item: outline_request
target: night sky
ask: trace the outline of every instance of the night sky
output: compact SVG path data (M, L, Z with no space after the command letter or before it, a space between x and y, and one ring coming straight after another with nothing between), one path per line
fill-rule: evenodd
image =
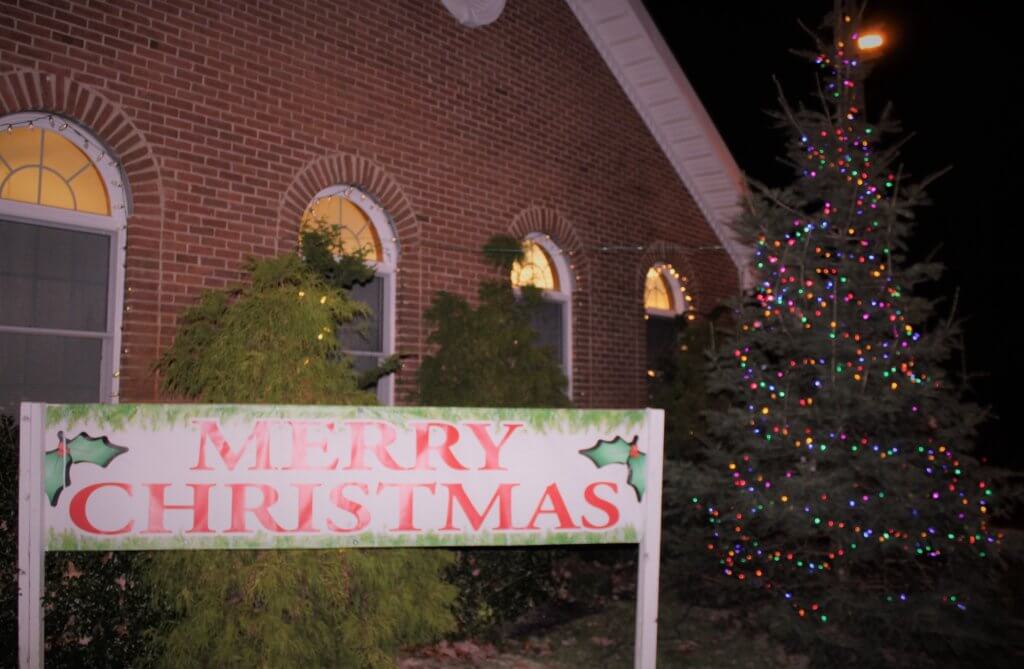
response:
M1010 100L1020 94L1021 76L1012 70L1011 44L1024 38L1011 34L1010 20L993 5L900 0L876 0L868 5L868 23L881 23L889 41L869 80L866 95L870 119L889 101L905 131L916 135L902 151L904 173L920 179L952 165L953 170L928 189L934 205L919 211L913 255L921 259L932 254L947 266L946 276L927 293L939 300L938 311L948 315L956 288L961 292L957 312L965 332L965 359L974 398L1002 417L987 424L978 446L996 462L1024 470L1024 454L1015 441L1021 418L1013 385L1023 379L1021 325L1011 326L1021 307L1019 258L1024 226L1014 202L1024 190L1019 161L1024 112ZM743 172L768 185L783 185L793 178L791 170L777 161L784 148L785 134L764 111L776 109L777 91L772 76L780 81L790 101L810 99L815 68L789 50L814 48L798 21L815 30L832 6L831 0L800 0L783 3L747 2L680 3L674 0L643 0Z

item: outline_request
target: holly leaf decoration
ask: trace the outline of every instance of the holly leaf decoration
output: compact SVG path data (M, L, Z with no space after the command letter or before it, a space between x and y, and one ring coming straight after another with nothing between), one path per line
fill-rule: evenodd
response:
M95 438L90 437L87 433L83 432L67 442L67 448L74 464L88 462L105 468L111 461L121 454L127 452L128 448L112 444L107 437L103 436Z
M91 463L105 468L116 457L130 449L112 444L106 436L94 438L83 432L66 442L64 434L61 430L58 434L58 448L44 453L44 487L51 506L56 506L62 491L71 484L70 475L71 464Z
M44 488L51 505L55 507L63 489L70 484L69 472L72 461L64 446L63 438L61 437L58 448L44 453Z
M646 489L646 455L638 452L637 456L631 456L627 462L629 473L627 479L627 483L633 488L637 495L638 501L641 501Z
M589 458L599 468L612 464L626 464L629 471L627 482L634 490L639 501L641 500L646 488L646 455L640 452L637 445L638 435L628 442L619 436L612 440L600 440L593 447L581 450L581 454Z

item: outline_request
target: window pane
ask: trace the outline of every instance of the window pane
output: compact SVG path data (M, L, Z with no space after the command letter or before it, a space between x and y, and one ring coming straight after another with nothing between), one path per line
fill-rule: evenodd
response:
M75 200L71 189L67 183L59 176L53 172L47 171L43 171L40 184L41 186L39 204L47 206L69 209L75 209Z
M107 326L110 237L106 235L67 230L52 227L0 221L0 325L5 325L104 332Z
M562 365L563 369L568 370L568 362L565 358L565 352L563 328L563 312L565 305L557 302L541 301L531 310L531 324L538 336L537 340L540 345L549 347L554 351L556 358Z
M69 182L76 198L76 207L78 211L103 215L110 215L110 205L105 183L100 176L98 170L90 169L81 173Z
M514 261L511 273L511 284L518 287L531 286L544 290L559 290L558 277L554 269L552 261L545 250L535 242L528 240L522 243L523 254L522 261Z
M374 355L348 354L352 364L353 369L359 374L370 371L378 367L382 356Z
M646 354L647 370L662 368L662 359L671 354L677 341L678 326L674 318L651 316L646 321L646 339L647 349Z
M338 337L342 349L348 351L366 351L383 352L384 348L380 317L384 309L384 278L376 276L364 285L357 285L350 289L350 294L352 298L365 304L369 307L370 313L367 317L359 318L339 328Z
M674 305L670 287L664 275L664 270L652 267L648 270L645 282L644 305L646 309L657 309L665 311L670 311L674 309Z
M39 166L42 155L42 130L35 128L21 127L6 131L0 140L0 159L12 170L16 170L21 167L32 166Z
M19 128L0 134L0 198L109 216L110 212L109 198L104 182L95 166L86 154L59 132L30 128Z
M102 339L0 333L0 413L18 415L20 401L71 402L98 402L100 398L100 379Z
M382 246L376 229L364 211L350 200L339 195L335 195L314 201L307 209L300 224L302 230L318 229L326 233L333 241L332 251L337 254L353 254L362 250L364 261L382 261Z
M90 165L90 160L81 150L59 134L52 132L47 132L42 135L43 149L43 164L60 176L64 180L69 180Z
M0 198L35 204L39 201L39 191L40 169L35 167L25 167L12 172L0 190Z

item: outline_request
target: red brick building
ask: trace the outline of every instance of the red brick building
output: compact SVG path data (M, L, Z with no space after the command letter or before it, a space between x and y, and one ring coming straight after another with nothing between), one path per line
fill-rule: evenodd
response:
M240 280L245 259L293 250L306 209L344 217L355 242L371 244L379 278L362 292L381 314L373 343L350 344L364 362L394 350L409 356L406 368L380 390L384 400L405 401L425 346L424 310L438 289L472 296L487 269L479 250L497 232L535 241L538 260L553 272L548 336L564 358L575 403L583 407L639 406L645 401L645 289L668 293L647 300L653 317L681 311L684 287L699 312L735 293L744 251L725 231L740 194L738 170L639 0L380 0L166 0L5 1L0 16L0 406L22 399L61 401L149 401L160 395L152 364L174 338L177 316L203 291Z

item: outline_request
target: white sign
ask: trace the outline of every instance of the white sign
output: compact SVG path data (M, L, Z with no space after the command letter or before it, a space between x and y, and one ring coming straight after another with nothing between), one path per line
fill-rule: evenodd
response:
M42 555L44 550L115 550L534 545L580 543L640 543L641 551L636 666L654 666L660 521L663 414L659 411L560 410L239 405L26 405L22 407L20 505L21 615L21 666L41 666Z

